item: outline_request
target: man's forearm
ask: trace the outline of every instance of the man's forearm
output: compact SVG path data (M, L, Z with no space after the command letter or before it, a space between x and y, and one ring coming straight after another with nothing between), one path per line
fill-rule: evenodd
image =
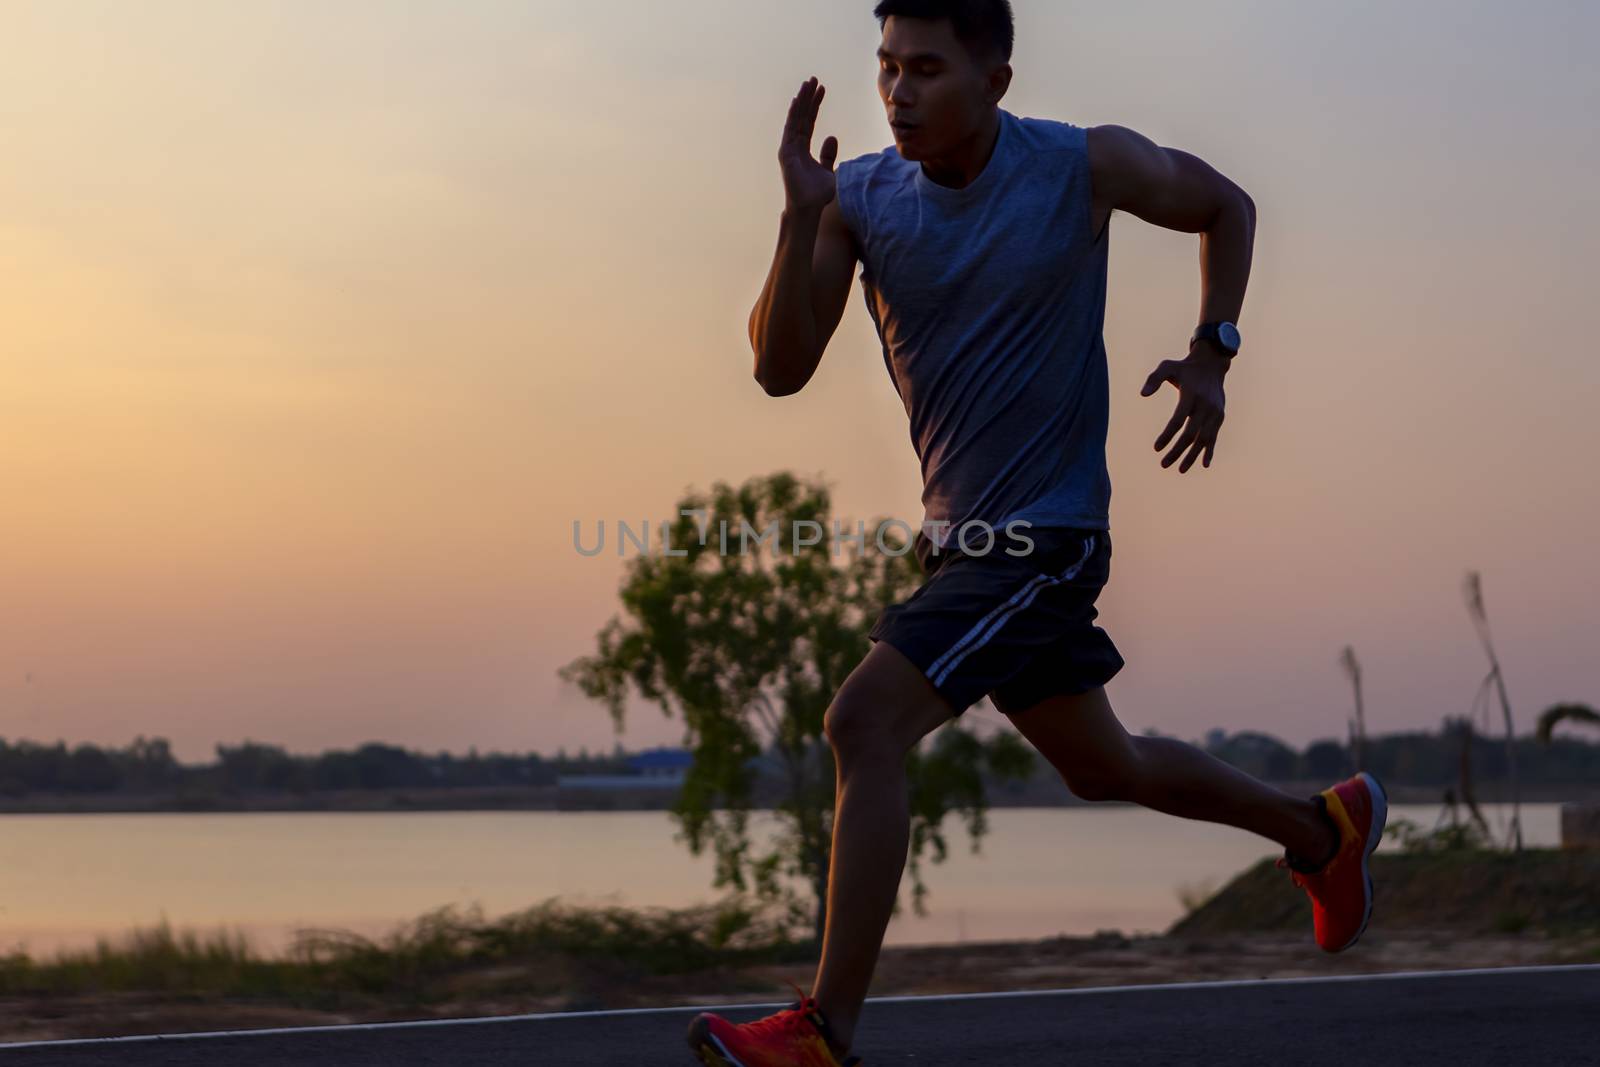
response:
M1200 323L1226 321L1237 323L1241 313L1252 260L1255 220L1254 204L1243 190L1237 190L1237 196L1229 199L1219 211L1216 220L1201 235L1201 255L1202 293Z
M749 327L751 345L755 355L754 375L770 395L780 395L800 389L817 364L816 326L812 300L812 263L822 210L785 211L781 217L778 244L764 289L751 315Z

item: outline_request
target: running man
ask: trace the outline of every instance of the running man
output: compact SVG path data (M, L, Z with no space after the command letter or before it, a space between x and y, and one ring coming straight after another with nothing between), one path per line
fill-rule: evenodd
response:
M1330 953L1349 948L1366 928L1373 896L1366 860L1382 836L1387 802L1377 781L1363 773L1307 799L1286 794L1179 740L1129 735L1114 714L1103 687L1124 665L1093 606L1109 575L1108 370L1103 337L1109 219L1118 209L1166 229L1200 234L1202 296L1198 325L1183 359L1163 359L1141 387L1147 398L1168 382L1177 389L1176 410L1155 443L1164 467L1211 463L1224 413L1224 379L1240 346L1239 319L1251 262L1256 209L1247 193L1200 159L1126 129L1020 117L999 106L1012 78L1013 16L1008 0L884 0L874 8L882 30L877 84L895 144L834 166L838 141L829 135L813 159L811 141L825 89L809 78L792 100L778 153L786 194L774 263L749 321L756 379L770 396L793 395L810 380L844 312L856 266L889 373L906 409L924 483L924 520L913 546L927 581L875 621L870 650L834 696L824 722L838 771L823 952L812 992L784 1011L741 1026L709 1012L694 1019L688 1041L705 1064L746 1067L845 1067L862 1061L850 1051L910 848L906 754L924 737L987 695L1082 799L1130 801L1174 816L1233 825L1281 843L1292 880L1312 898L1317 944Z

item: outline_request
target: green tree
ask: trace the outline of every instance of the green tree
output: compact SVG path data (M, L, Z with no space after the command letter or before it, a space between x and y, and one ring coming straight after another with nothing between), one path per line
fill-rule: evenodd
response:
M285 789L296 778L297 760L280 746L257 743L249 740L234 746L219 743L215 747L219 772L225 787L231 789Z
M1330 739L1322 739L1314 742L1307 747L1302 760L1307 777L1316 780L1331 780L1344 777L1348 772L1350 763L1345 745Z
M834 694L870 648L867 633L881 609L911 593L921 579L902 522L835 523L827 485L782 472L752 479L735 488L718 481L709 493L688 492L660 551L640 551L628 565L620 592L623 615L611 619L597 635L597 652L561 667L560 676L607 705L620 735L629 691L659 705L665 717L681 716L693 761L671 813L694 855L713 845L716 859L715 887L730 886L787 905L791 922L805 921L805 902L785 881L796 877L812 889L814 930L819 941L824 930L836 780L833 754L824 732L824 716ZM942 820L953 807L963 813L976 850L986 829L984 771L1000 779L1025 778L1033 772L1032 750L1009 731L986 742L951 722L907 755L912 824L909 863L916 914L925 914L919 856L930 846L938 863L946 857ZM774 810L780 830L769 851L755 853L746 831L762 752L776 753L782 785Z

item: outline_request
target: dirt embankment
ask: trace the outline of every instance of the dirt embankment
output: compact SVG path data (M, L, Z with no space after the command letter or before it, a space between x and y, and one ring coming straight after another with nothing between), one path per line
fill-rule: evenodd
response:
M1446 931L1478 935L1530 932L1557 935L1600 934L1600 850L1529 849L1517 854L1495 852L1379 853L1370 858L1370 868L1376 888L1370 931ZM1286 876L1269 858L1248 869L1167 932L1181 937L1306 930L1310 922L1310 903L1302 893L1283 893Z

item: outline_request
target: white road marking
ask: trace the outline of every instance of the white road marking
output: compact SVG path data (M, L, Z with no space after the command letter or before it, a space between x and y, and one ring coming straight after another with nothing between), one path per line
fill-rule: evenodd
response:
M454 1019L433 1019L391 1022L240 1030L0 1043L0 1050L39 1047L55 1047L389 1030L677 1013L774 1008L787 1008L794 1002L744 1003L546 1013ZM1435 971L1415 971L1169 983L931 995L868 997L868 1004L943 1002L1050 996L1072 996L1138 992L1197 990L1340 982L1375 981L1488 975L1600 972L1600 964L1577 964L1498 967Z

